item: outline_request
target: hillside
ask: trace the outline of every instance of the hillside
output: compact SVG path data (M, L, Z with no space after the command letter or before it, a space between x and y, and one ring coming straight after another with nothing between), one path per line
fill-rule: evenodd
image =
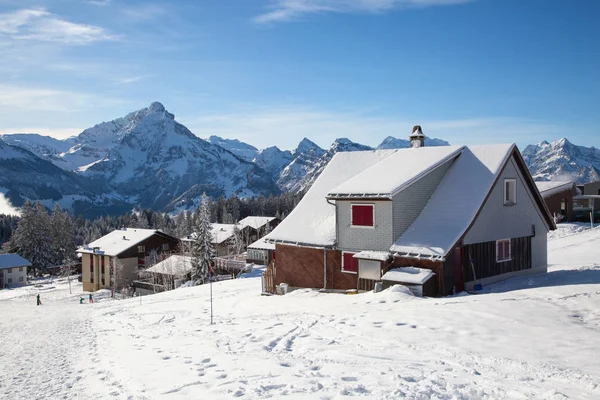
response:
M600 354L600 268L598 264L600 229L549 240L549 273L513 279L485 287L481 294L424 299L412 297L399 290L348 295L297 289L285 296L262 297L259 276L213 284L215 323L210 326L208 285L126 300L110 301L107 291L96 293L96 304L79 304L81 284L75 284L72 296L65 281L0 292L0 303L3 313L0 335L9 346L5 347L0 365L0 386L6 398L212 398L341 398L352 395L378 399L414 399L534 399L595 399L600 397L600 365L593 355ZM41 293L43 306L35 307L35 294Z

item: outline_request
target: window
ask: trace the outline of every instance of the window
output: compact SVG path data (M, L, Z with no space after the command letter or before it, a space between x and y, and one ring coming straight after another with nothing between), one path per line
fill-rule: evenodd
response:
M511 247L511 243L510 239L505 239L496 241L496 261L499 262L512 261Z
M138 253L145 253L145 246L138 246Z
M19 278L19 282L23 282L24 280L23 276L20 276Z
M504 179L504 205L512 205L516 204L517 200L516 195L516 179L512 178L508 179Z
M19 272L23 272L23 267L19 267Z
M94 283L94 258L91 254L90 256L90 282L93 283Z
M8 284L12 284L12 278L8 278L7 282Z
M352 226L365 227L374 227L374 204L351 204L351 218L352 216L351 224Z
M357 273L358 271L358 260L353 257L355 253L346 252L342 252L342 272L353 273Z
M163 245L162 243L162 250L164 251L168 251L169 249L169 245L168 243L164 243Z
M8 268L7 271L8 274L12 273L12 268Z

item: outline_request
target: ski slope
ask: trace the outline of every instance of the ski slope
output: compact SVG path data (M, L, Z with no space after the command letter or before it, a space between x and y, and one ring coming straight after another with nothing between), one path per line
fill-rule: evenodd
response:
M209 286L191 287L138 299L120 300L100 299L94 304L79 305L80 284L71 296L64 281L46 285L44 290L30 287L0 292L0 335L4 347L0 353L0 398L132 399L247 398L341 399L350 396L378 399L476 399L480 398L525 399L600 399L600 231L569 226L549 241L549 273L513 279L485 287L482 294L430 299L415 298L398 289L356 295L326 294L299 289L284 296L260 297L261 285L258 276L213 284L215 320L210 326ZM35 294L42 290L43 306L35 307Z

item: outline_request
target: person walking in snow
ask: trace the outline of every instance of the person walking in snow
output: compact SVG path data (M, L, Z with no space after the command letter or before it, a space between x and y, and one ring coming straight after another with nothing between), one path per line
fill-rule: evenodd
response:
M84 298L82 297L80 297L80 304L83 304L84 300Z
M89 303L93 303L94 302L93 300L93 296L90 292L89 297Z
M37 294L37 298L36 301L37 299L37 304L38 306L42 304L41 302L40 295L41 294Z

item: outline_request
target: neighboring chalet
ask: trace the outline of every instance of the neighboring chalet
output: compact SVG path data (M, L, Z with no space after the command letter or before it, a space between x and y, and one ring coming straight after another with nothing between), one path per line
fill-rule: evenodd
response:
M212 243L215 249L215 256L220 257L229 255L234 242L234 233L236 224L228 224L212 223ZM196 238L195 232L185 238L181 239L184 249L184 254L190 254L192 250L192 245ZM238 224L238 229L242 230L242 226Z
M570 181L537 181L536 185L548 208L556 223L563 221L565 222L569 222L573 221L573 200L574 196L578 196L580 193L574 182Z
M573 209L575 219L580 220L590 221L591 215L596 222L600 217L600 181L598 182L593 182L582 185L578 185L578 188L581 194L575 196L574 199L574 211Z
M267 277L277 284L286 283L290 286L339 290L357 289L370 291L388 270L395 269L393 278L401 283L403 274L413 274L403 266L430 270L434 273L435 295L445 295L471 288L477 283L485 284L515 276L547 271L547 233L556 226L516 146L511 144L463 146L424 147L424 136L418 125L411 136L411 148L337 153L314 183L299 204L281 224L265 237L267 242L276 244L277 260L267 270Z
M249 216L238 222L244 232L244 234L248 243L254 242L273 230L280 222L280 219L275 217L255 216Z
M77 252L82 254L82 279L84 291L95 291L105 288L112 288L116 285L119 289L137 280L139 268L144 268L146 258L150 255L160 256L165 253L177 252L179 240L158 230L148 229L124 228L115 230L91 243L78 249ZM118 264L122 265L122 271L116 269Z
M183 255L172 255L139 273L143 280L135 281L134 285L138 294L145 295L175 289L191 279L192 265L192 257Z
M0 254L0 289L13 285L26 284L27 282L27 268L32 265L29 261L16 254Z
M275 258L275 244L266 242L264 238L262 238L248 246L247 251L246 262L255 264L260 265L269 265Z

